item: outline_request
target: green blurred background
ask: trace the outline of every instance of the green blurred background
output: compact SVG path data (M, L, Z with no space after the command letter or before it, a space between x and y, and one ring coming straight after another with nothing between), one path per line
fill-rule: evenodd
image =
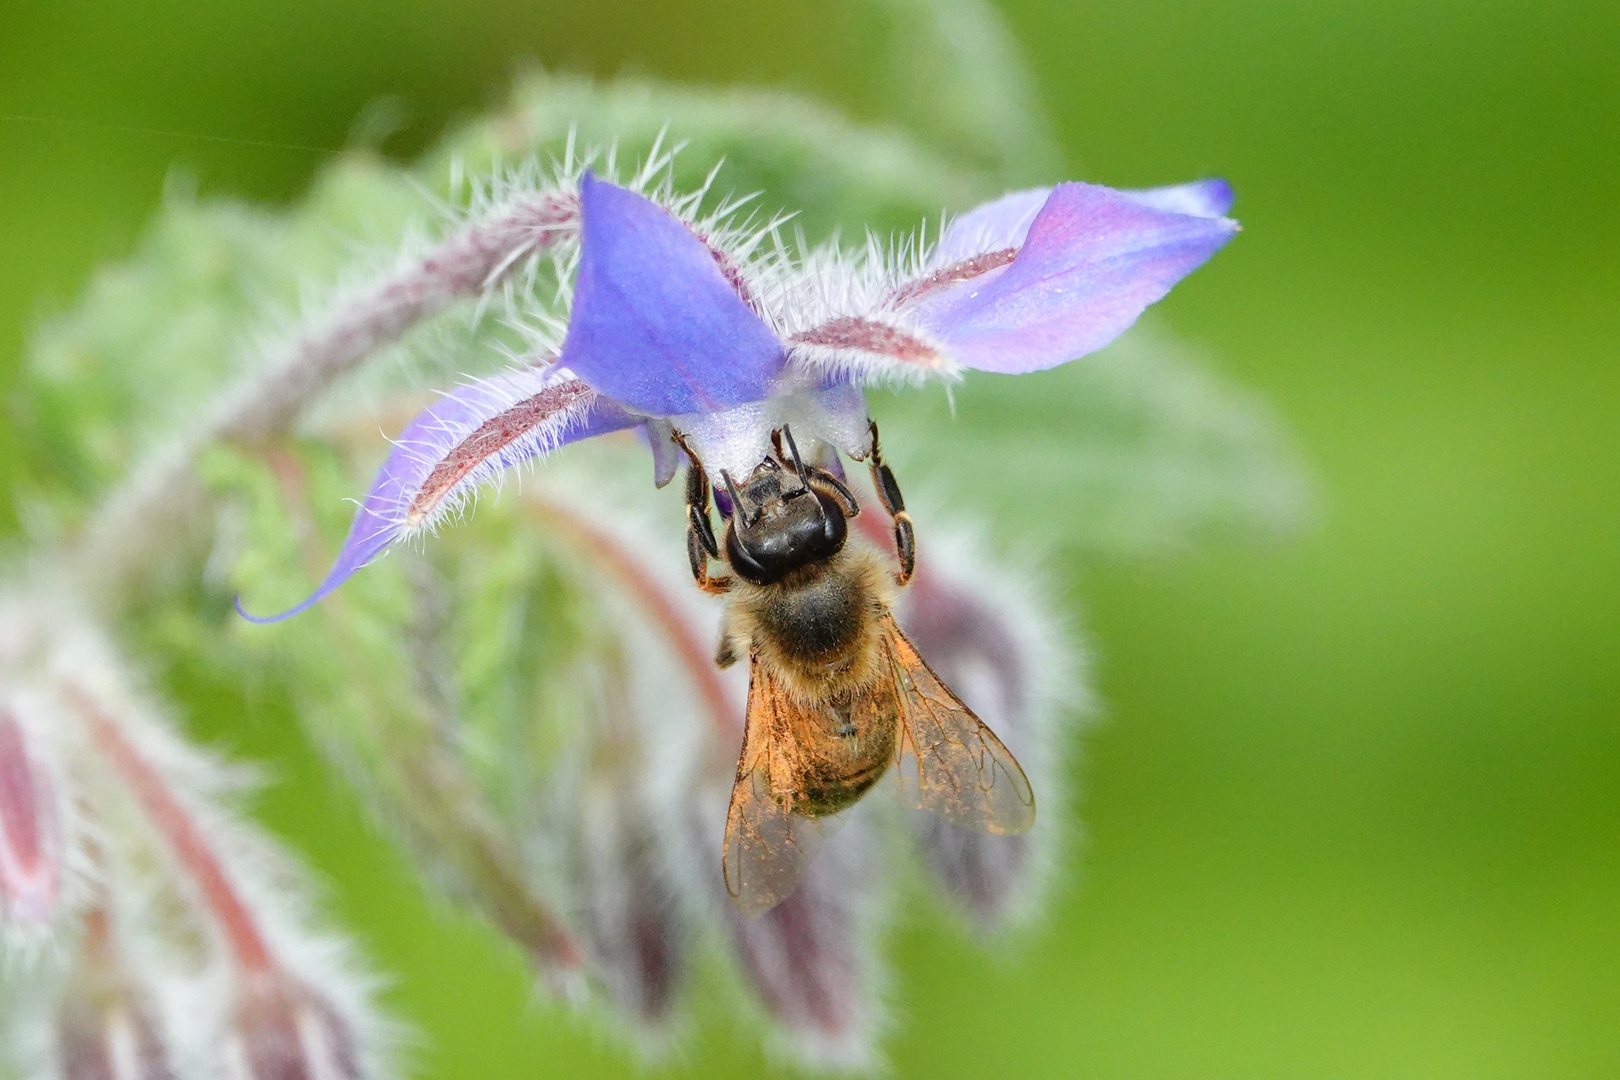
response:
M1079 779L1085 833L1043 926L984 952L929 914L902 919L890 1047L897 1075L1125 1078L1620 1077L1620 212L1620 4L1564 0L1000 3L1028 59L1074 176L1133 187L1220 173L1234 182L1246 233L1162 306L1160 324L1208 351L1227 376L1263 391L1296 433L1320 493L1315 525L1292 542L1204 547L1171 559L1062 566L1094 637L1107 720L1087 737ZM853 11L824 2L669 4L400 0L91 3L4 0L0 29L0 390L11 385L31 324L70 303L99 262L127 256L174 169L211 192L290 202L376 100L396 97L408 122L383 147L403 160L452 122L502 101L520 60L578 72L781 85L814 93L860 117L877 117L884 87ZM284 716L247 711L228 686L188 688L203 736L276 764L263 815L332 881L334 909L397 980L389 1001L425 1034L417 1055L422 1077L630 1076L639 1069L614 1041L532 996L521 961L472 922L425 903L400 859L370 835ZM765 1066L749 1035L711 1021L671 1075L758 1075ZM15 476L15 432L0 428L0 463Z

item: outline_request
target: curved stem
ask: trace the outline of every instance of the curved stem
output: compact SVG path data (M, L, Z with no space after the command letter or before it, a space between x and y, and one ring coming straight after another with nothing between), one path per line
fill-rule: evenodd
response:
M88 723L93 741L135 797L158 832L164 837L177 861L191 877L203 906L214 918L237 965L249 973L269 971L277 965L253 913L236 888L197 820L167 783L159 770L139 752L107 710L83 688L67 682L62 690Z
M210 446L227 441L261 444L287 429L307 407L328 388L425 319L439 314L457 301L489 292L533 255L578 232L578 196L557 190L531 196L458 230L403 267L337 300L322 317L310 321L216 399L216 405L195 430L139 467L103 503L87 525L74 554L91 596L117 596L148 561L166 553L156 538L192 516L201 500L191 472L198 456Z
M398 787L382 796L393 801L401 820L441 859L469 882L492 922L527 951L547 974L569 974L583 964L583 951L559 916L552 912L525 880L518 851L459 762L434 739L423 739L409 727L416 712L373 707L380 694L365 694L377 745ZM305 562L317 575L329 560L320 548L309 500L307 479L301 461L282 444L264 446L263 456L277 483L284 506L297 523ZM355 657L349 615L341 597L329 598L325 614L356 680L365 681L364 665Z
M670 646L686 668L717 729L723 737L740 739L745 724L720 678L712 658L660 582L643 565L641 561L612 536L567 507L532 494L526 500L549 524L561 529L582 553L601 564L645 609L663 633Z

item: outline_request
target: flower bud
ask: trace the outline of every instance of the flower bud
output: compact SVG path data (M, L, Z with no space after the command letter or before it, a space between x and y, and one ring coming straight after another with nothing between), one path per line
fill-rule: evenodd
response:
M58 1011L56 1030L60 1074L63 1080L173 1080L169 1054L152 1015L128 988L114 983L97 988L75 985L65 994Z
M660 857L659 840L634 796L622 781L615 783L603 778L585 792L579 844L584 933L594 974L601 980L615 1004L636 1020L652 1025L669 1018L685 969L689 930L677 896Z
M227 1062L236 1080L356 1080L361 1075L355 1038L351 1025L330 1002L309 987L277 971L246 975L226 1050Z
M53 789L14 710L0 705L0 911L9 921L39 924L49 920L61 888L60 841Z
M1043 800L1034 830L1021 835L991 835L966 830L929 813L913 813L913 826L930 870L981 931L993 931L1014 918L1036 890L1062 801L1056 794L1058 769L1053 767L1052 730L1058 697L1072 667L1061 638L1016 582L987 582L966 568L984 560L945 544L913 584L899 612L905 631L939 677L997 734L1029 773Z
M812 862L799 888L770 910L751 918L725 907L743 969L767 1010L783 1028L800 1055L815 1064L854 1069L871 1064L873 1035L880 1017L874 986L878 964L873 941L876 884L867 827L855 821L831 838Z

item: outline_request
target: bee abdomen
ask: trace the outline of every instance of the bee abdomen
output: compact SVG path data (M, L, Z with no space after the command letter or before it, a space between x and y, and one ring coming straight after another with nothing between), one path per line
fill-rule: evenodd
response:
M815 817L836 813L854 804L882 777L894 759L895 731L893 725L880 722L850 725L848 733L835 734L830 749L836 748L845 752L822 758L801 777L799 801L793 810L806 816Z
M881 760L869 761L851 773L834 778L818 777L819 783L807 782L802 789L800 801L793 809L804 816L819 817L836 813L856 803L882 776L890 764L889 755L884 755Z

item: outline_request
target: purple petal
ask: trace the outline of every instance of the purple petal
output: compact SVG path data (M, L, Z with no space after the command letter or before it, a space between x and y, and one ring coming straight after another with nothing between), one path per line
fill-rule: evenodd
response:
M1008 265L951 285L918 299L915 315L923 328L941 338L963 364L986 371L1022 373L1055 366L1106 345L1131 325L1146 307L1164 296L1175 283L1209 258L1238 228L1232 220L1161 211L1111 188L1071 182L1055 187L1028 228L1026 241Z
M709 247L667 211L642 196L585 173L581 186L583 237L570 325L561 362L601 393L649 416L671 416L711 411L768 397L783 363L783 351L773 332L746 304Z
M746 917L727 907L727 916L743 971L767 1010L812 1062L849 1069L867 1064L878 1008L872 994L875 957L871 942L875 912L877 862L865 824L855 820L828 843L808 869L800 886L780 903L755 917Z
M417 416L398 438L361 505L332 569L313 594L292 608L268 617L250 615L238 600L237 611L252 623L271 623L297 615L325 597L402 536L431 523L500 471L573 441L633 426L643 421L601 397L568 371L555 367L531 367L459 388Z
M956 217L950 221L930 262L930 266L943 267L988 252L1021 246L1033 221L1053 190L1049 188L1035 188L1011 193L981 205Z
M943 267L990 252L1022 246L1032 223L1054 189L1047 187L1013 192L967 211L949 222L929 263L930 267ZM1202 217L1221 217L1230 211L1234 198L1230 185L1224 179L1212 178L1179 185L1119 191L1121 195L1139 204L1164 211Z
M614 775L588 781L581 797L580 836L581 921L584 940L590 950L593 972L616 1004L635 1019L652 1025L668 1019L685 973L690 934L675 885L661 861L660 836L638 800L649 779L620 761Z

